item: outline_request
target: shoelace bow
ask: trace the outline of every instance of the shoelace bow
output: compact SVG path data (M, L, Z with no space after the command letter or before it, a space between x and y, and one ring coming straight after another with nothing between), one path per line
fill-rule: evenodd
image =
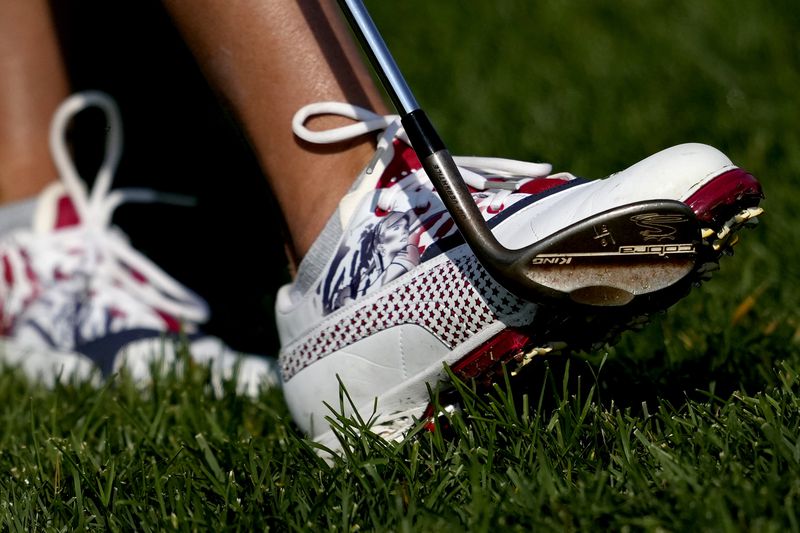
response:
M93 290L102 291L100 285L105 284L121 288L135 300L184 321L202 323L208 319L209 311L204 300L186 288L143 255L131 247L124 233L111 226L111 218L116 208L127 202L154 203L185 203L179 196L160 193L152 190L136 188L109 190L122 152L122 134L120 114L114 101L104 93L91 91L70 96L56 111L50 131L50 145L55 164L62 182L79 218L79 223L55 232L27 234L22 245L37 250L52 269L67 277L74 275L85 276ZM78 174L65 143L65 130L73 116L92 105L98 107L105 113L107 122L105 154L90 194Z
M367 173L378 172L379 176L394 157L393 140L397 138L410 145L399 115L380 115L360 107L339 102L320 102L304 106L295 114L292 125L294 134L306 141L318 144L331 144L351 139L371 132L384 130L379 136L375 155L367 167ZM505 199L531 180L549 177L553 167L546 163L533 163L501 158L483 157L453 156L467 185L476 191L483 191L489 202L489 209L495 211L501 208ZM377 203L378 207L387 211L392 209L395 198L409 188L432 185L425 173L418 172L410 179L404 179L402 187L390 187L382 191ZM338 115L357 121L353 124L321 131L312 131L304 125L311 117L319 115Z

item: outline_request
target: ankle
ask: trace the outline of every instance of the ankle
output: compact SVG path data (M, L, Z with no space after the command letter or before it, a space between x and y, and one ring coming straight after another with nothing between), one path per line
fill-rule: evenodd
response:
M315 154L309 158L309 164L295 170L294 174L303 176L302 181L294 181L295 186L283 189L283 194L276 193L285 218L290 240L291 258L298 263L307 253L337 208L342 198L347 192L374 154L374 142L369 139L363 139L354 144L343 147L340 152L326 154L322 156Z

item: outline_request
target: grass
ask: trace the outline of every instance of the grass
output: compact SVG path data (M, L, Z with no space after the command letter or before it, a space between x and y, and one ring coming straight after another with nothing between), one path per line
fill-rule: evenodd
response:
M793 226L800 165L800 108L796 99L800 80L800 17L791 1L571 2L420 2L370 3L370 8L406 75L454 153L482 153L546 161L585 177L601 177L666 146L687 141L707 142L721 148L762 180L768 197L762 225L748 234L714 279L637 334L626 334L614 348L535 363L523 382L499 386L489 398L473 394L468 383L460 385L464 411L449 418L441 430L393 445L358 431L362 422L340 420L342 437L352 444L349 454L326 463L292 425L279 391L267 391L252 401L230 391L216 398L202 369L164 374L144 393L121 375L99 390L77 384L46 390L7 370L0 378L0 528L11 531L94 529L458 530L550 529L798 531L800 487L800 333L798 248Z
M492 530L498 527L522 529L711 529L796 530L800 450L800 376L788 363L781 363L773 376L776 383L753 395L738 391L724 399L707 393L705 399L624 407L604 398L591 366L540 367L536 396L510 394L500 386L491 397L477 396L462 384L463 412L444 421L449 426L394 445L362 432L360 422L340 420L342 436L350 444L347 455L326 464L290 425L278 393L265 394L254 402L229 393L214 399L202 369L163 376L145 396L123 377L99 391L75 385L51 392L32 389L12 376L3 377L4 404L13 406L3 414L1 515L5 530L23 531L47 529L290 529Z

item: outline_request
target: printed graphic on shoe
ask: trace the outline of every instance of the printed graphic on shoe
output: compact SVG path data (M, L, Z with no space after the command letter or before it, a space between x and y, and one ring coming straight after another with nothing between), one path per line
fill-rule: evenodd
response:
M420 164L409 146L395 139L391 149L384 151L385 157L393 157L375 186L377 193L376 205L364 204L352 216L349 230L342 243L320 288L324 311L329 313L371 292L411 271L422 262L443 251L437 244L443 239L456 235L457 229L424 173L420 172ZM474 197L486 220L490 220L505 209L530 194L525 192L527 183L536 181L540 191L579 182L571 176L535 179L527 177L521 179L497 175L490 178L481 176L470 180L473 185ZM500 189L491 193L483 192L486 187L504 185L508 183L519 189ZM465 174L471 178L478 175L465 169ZM537 168L519 170L541 170L541 165Z
M720 253L731 244L734 231L759 214L760 186L752 176L734 166L725 155L706 145L688 144L667 149L605 179L589 181L565 173L551 174L551 165L490 158L454 158L494 236L508 249L520 249L605 210L647 200L678 200L689 206L703 226L703 244L698 268L672 291L654 291L647 307L614 312L586 327L586 316L555 312L511 294L487 274L455 229L454 224L411 149L397 116L383 117L347 104L321 103L308 106L298 112L293 123L294 134L308 142L333 143L377 131L377 153L345 197L300 266L296 281L280 290L276 305L276 317L282 345L280 357L285 397L298 425L325 445L338 446L324 418L332 414L326 404L339 408L339 378L363 416L371 415L377 397L376 432L396 438L424 413L429 401L427 386L444 381L443 365L448 365L466 379L491 380L508 361L523 366L532 356L565 346L589 346L625 329L650 311L671 305L688 286L710 274ZM355 120L355 124L319 133L304 127L308 118L317 114L338 114ZM641 231L655 243L666 242L674 222L651 218L640 219Z
M328 143L343 140L368 131L350 127L324 132L312 132L305 128L304 121L313 114L334 112L355 118L362 116L368 121L361 123L371 129L387 128L380 139L375 157L362 178L362 185L351 196L369 188L376 192L373 202L363 203L350 214L350 223L320 289L324 312L329 313L399 277L444 250L436 244L447 237L457 236L456 227L424 172L420 172L421 165L399 125L390 122L391 117L366 116L363 111L342 104L329 103L306 106L295 119L295 131L307 141ZM490 220L519 201L555 189L583 182L566 173L550 176L551 166L547 164L526 163L498 158L461 157L462 172L485 219Z
M101 92L85 92L71 96L56 110L51 129L51 151L61 178L39 196L31 228L0 235L0 362L21 367L29 376L50 383L56 379L87 378L106 376L124 367L137 379L148 379L152 362L168 363L175 353L175 339L185 338L194 359L211 365L213 378L217 384L241 364L239 390L255 394L263 381L267 386L278 381L270 360L253 357L241 358L217 339L201 334L198 326L208 319L209 309L205 301L161 270L157 265L132 248L123 232L110 224L115 208L125 202L167 202L179 200L174 196L141 189L111 190L113 175L121 154L122 142L121 122L115 102ZM80 179L65 145L64 132L73 116L91 105L104 110L107 122L106 152L91 193Z

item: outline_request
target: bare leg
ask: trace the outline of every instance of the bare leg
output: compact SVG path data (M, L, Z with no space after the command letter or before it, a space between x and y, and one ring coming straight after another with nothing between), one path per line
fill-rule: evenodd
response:
M36 194L57 177L50 155L48 140L49 123L57 105L68 95L68 84L53 26L47 0L5 0L0 3L0 101L0 203L23 199Z
M292 136L291 117L302 105L323 100L344 101L385 113L384 104L333 2L308 0L242 0L235 2L212 0L163 0L211 82L230 102L249 136L286 220L296 256L303 257L353 180L373 155L373 146L368 138L323 149L305 143ZM312 126L324 128L340 125L340 119L322 118Z

